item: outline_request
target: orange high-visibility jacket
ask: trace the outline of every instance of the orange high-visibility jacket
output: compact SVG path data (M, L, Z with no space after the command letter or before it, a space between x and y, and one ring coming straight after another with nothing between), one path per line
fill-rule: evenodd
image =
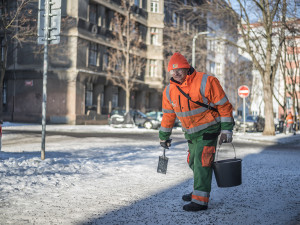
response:
M232 114L232 105L228 100L223 89L220 84L217 78L194 70L191 75L187 75L185 81L181 84L172 79L170 80L170 84L166 87L163 93L163 99L162 106L163 116L161 124L159 136L161 140L166 140L170 136L176 117L181 121L183 130L188 136L192 136L216 124L222 124L216 132L223 130L232 130L234 125L234 120ZM193 101L198 101L209 105L215 108L217 108L218 112L208 109L190 101L180 92L176 86L179 86L184 92L190 96Z
M286 118L287 123L289 124L293 124L293 118L292 114L288 114Z

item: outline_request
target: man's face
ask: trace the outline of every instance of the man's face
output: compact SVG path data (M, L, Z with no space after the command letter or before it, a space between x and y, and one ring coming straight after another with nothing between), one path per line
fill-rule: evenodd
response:
M188 72L188 69L184 68L179 68L181 69L174 69L170 71L170 75L174 78L173 79L180 83L182 83L185 79L186 76Z

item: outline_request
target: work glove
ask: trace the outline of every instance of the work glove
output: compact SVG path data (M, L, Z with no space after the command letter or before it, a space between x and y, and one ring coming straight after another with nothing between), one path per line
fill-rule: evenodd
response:
M223 143L230 143L232 142L232 138L233 132L230 130L221 130L220 138L219 141L219 145L221 145Z
M160 145L165 149L170 149L168 148L172 145L171 144L172 139L167 139L169 140L160 140Z

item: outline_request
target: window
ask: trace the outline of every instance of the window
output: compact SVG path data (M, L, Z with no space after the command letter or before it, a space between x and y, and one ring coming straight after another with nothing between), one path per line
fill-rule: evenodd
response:
M3 97L2 102L3 100L3 105L6 105L7 103L7 81L4 81L3 84L3 94L2 95Z
M102 69L102 70L106 70L108 66L108 54L106 53L104 54L103 54Z
M158 9L159 6L159 4L158 0L152 0L151 3L151 12L156 13L160 12L159 11L159 7Z
M150 60L150 77L156 77L157 75L158 61L156 60Z
M104 106L104 93L100 93L100 107L103 108Z
M92 106L93 104L93 84L91 83L87 83L86 86L86 91L85 102L85 106Z
M118 107L118 94L116 93L115 92L112 96L112 108L114 108Z
M134 4L139 7L140 5L140 0L134 0Z
M215 62L210 62L210 72L214 74L215 72Z
M176 27L177 27L177 14L175 13L174 12L172 17L173 21L173 26Z
M158 44L158 39L159 33L158 28L151 28L150 32L151 42L152 45L158 45L159 43Z
M293 102L292 101L291 97L287 97L286 100L287 105L287 109L291 109L292 107Z
M217 42L216 48L216 52L221 53L222 53L222 43L221 42Z
M0 45L1 49L1 60L3 63L5 56L4 48L5 42L4 44L4 39L1 39L0 37L0 43L1 47Z
M288 60L289 62L294 61L294 55L292 54L288 54Z
M97 5L95 4L90 4L89 7L89 22L93 24L97 24Z
M183 19L183 30L186 31L187 29L187 23L185 19Z
M89 53L89 65L96 66L97 64L97 44L95 43L90 42Z
M120 57L119 60L118 58L115 66L115 70L118 71L122 71L123 73L123 69L124 69L122 65L123 63L122 64L122 60Z
M217 75L221 75L221 64L220 63L216 63L216 73Z
M215 50L214 41L213 40L209 40L208 46L209 44L208 48L210 51L214 51Z

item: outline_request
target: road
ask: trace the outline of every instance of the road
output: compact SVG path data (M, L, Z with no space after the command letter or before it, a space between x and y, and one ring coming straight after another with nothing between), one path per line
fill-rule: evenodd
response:
M299 158L300 148L297 143L285 145L273 145L262 142L246 142L235 136L234 143L238 158L243 158L243 184L233 188L218 188L214 180L211 194L212 198L207 212L195 214L182 212L182 206L181 195L190 190L192 186L192 175L186 164L186 142L181 131L175 130L172 135L173 145L168 154L170 162L167 175L156 174L157 158L159 149L157 131L153 130L142 132L106 132L51 130L47 131L46 140L46 159L43 163L37 158L41 142L41 132L34 130L26 130L5 128L3 134L3 147L4 151L2 165L2 174L0 186L0 209L3 213L0 222L4 220L8 224L196 224L285 224L294 225L300 223L299 167ZM222 146L222 152L226 156L232 157L232 149L230 144L228 148Z
M56 142L62 140L61 136L68 138L88 138L92 137L99 138L117 138L140 141L141 140L153 141L154 145L158 143L158 135L156 131L150 132L132 132L128 133L124 132L118 133L106 132L104 131L100 133L98 132L91 133L93 132L78 131L74 132L61 130L63 131L46 131L46 141L50 143ZM6 136L6 140L2 142L4 146L28 143L37 143L41 142L41 131L31 130L22 130L6 128L3 132L3 136ZM271 145L269 143L257 142L246 142L242 140L235 140L235 138L233 142L235 147L240 148L240 147L245 148L251 147L262 148L267 148ZM172 133L173 144L181 143L186 141L181 131L178 130ZM273 144L271 148L281 149L285 150L286 146L280 145L280 144L275 146ZM295 146L292 143L291 146Z

